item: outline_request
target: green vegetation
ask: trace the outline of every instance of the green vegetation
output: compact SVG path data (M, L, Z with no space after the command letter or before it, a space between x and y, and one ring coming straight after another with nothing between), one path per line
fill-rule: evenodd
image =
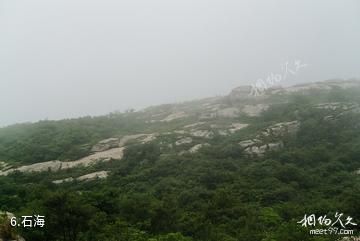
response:
M161 143L175 137L159 138L147 144L134 143L126 149L123 160L101 163L96 166L71 170L73 177L96 170L109 170L111 175L106 179L84 182L74 182L56 185L51 182L55 179L66 177L69 171L39 173L35 174L16 173L0 178L0 210L12 211L17 216L38 214L46 216L46 228L29 229L20 228L10 231L19 233L27 240L51 240L74 241L80 240L183 241L288 241L337 240L339 235L309 235L309 230L297 223L307 214L325 215L332 216L338 211L360 223L360 175L354 173L360 168L360 114L351 112L338 113L328 110L313 108L314 104L326 100L359 103L359 92L337 90L332 92L290 97L288 102L280 104L279 97L272 97L278 101L261 117L253 118L250 127L228 136L217 136L207 141L212 146L203 148L197 153L180 155L175 151L163 151ZM34 124L18 125L0 129L0 160L7 160L16 163L32 163L56 159L74 159L88 154L92 145L102 139L121 135L154 131L173 130L195 121L177 120L171 123L146 123L149 112L114 114L108 116L59 121L44 121ZM283 121L291 121L297 119L302 124L296 134L283 137L284 147L281 151L268 152L260 157L246 155L237 143L269 125ZM331 112L336 118L329 120L325 118ZM3 219L0 230L5 231ZM355 231L359 232L358 226L354 226ZM213 120L218 124L222 120Z

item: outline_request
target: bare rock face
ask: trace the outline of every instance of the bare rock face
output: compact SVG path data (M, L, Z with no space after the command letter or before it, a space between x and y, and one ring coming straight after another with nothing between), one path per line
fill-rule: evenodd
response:
M62 162L57 160L53 160L55 161L51 161L39 163L34 164L20 167L16 169L17 171L24 172L34 172L53 171L57 171L61 169ZM9 172L11 170L10 168Z
M179 134L182 135L186 133L186 131L184 130L175 130L174 132L175 134Z
M101 141L92 147L91 152L99 152L108 150L112 148L118 147L119 145L119 139L117 138L110 138Z
M214 133L212 131L206 130L191 130L190 135L195 136L193 137L197 137L208 138L209 139L213 137Z
M205 112L207 113L203 113L199 116L199 120L200 120L204 121L213 119L217 117L217 113L215 112Z
M191 141L193 141L191 137L185 137L187 138L183 138L175 142L176 147L177 146L185 144L189 144L193 142Z
M0 170L3 171L4 171L10 168L11 167L8 163L1 161L0 162Z
M264 154L266 151L266 145L262 145L264 146L255 146L249 147L245 149L245 152L249 154L260 156L264 155Z
M284 122L278 123L267 128L258 135L257 134L256 139L253 139L242 141L239 144L241 148L243 148L244 152L250 155L263 156L266 152L271 151L277 151L283 148L285 146L281 140L278 141L266 142L267 137L278 138L282 137L287 134L296 133L299 127L300 123L297 121L293 121L291 122Z
M251 145L245 148L244 151L249 154L252 155L254 155L261 156L265 154L265 152L272 151L277 151L284 147L282 142L277 142L275 143L269 143L262 145L259 146L255 145Z
M251 96L252 87L250 86L240 86L234 89L233 89L229 95L230 98L233 99L247 99L253 96Z
M0 241L24 241L26 240L22 237L18 235L12 239L4 239L4 237L2 237L1 230L1 226L0 228ZM10 222L11 218L15 217L16 216L12 213L4 211L6 212L4 212L0 211L0 217L3 217L9 220Z
M71 177L63 179L51 181L55 184L61 184L67 182L71 182L75 180L80 181L89 181L98 179L102 179L107 178L108 174L108 172L106 171L97 171L99 172L95 172L80 176L76 178Z
M211 146L207 143L203 143L205 144L198 144L189 149L190 154L191 153L195 153L197 152L202 148L206 146Z
M260 134L263 136L267 136L280 137L285 135L286 134L295 134L298 130L300 126L300 122L296 121L293 121L289 122L284 122L278 123L269 127L266 129Z
M198 122L184 126L184 128L192 128L200 126L206 123L207 122Z
M243 148L247 148L253 146L258 143L260 143L260 140L255 139L253 140L248 140L242 141L238 144Z
M229 135L228 131L226 130L218 130L218 134L222 136L226 136Z
M221 109L217 111L217 116L222 117L229 118L233 118L238 117L240 112L239 109L238 109L234 107L230 107L222 109Z
M326 81L309 83L297 85L286 88L285 89L286 92L303 92L311 90L330 90L336 88L348 89L352 88L356 88L360 87L360 81L353 79L349 79L351 80L328 80Z
M56 171L68 169L81 166L85 167L93 165L97 163L110 161L110 160L114 159L118 160L122 159L123 155L124 147L117 147L119 148L114 148L101 152L97 152L93 154L74 161L58 161L58 160L39 163L34 164L25 166L22 166L18 168L14 168L4 171L0 171L0 176L5 176L15 171L24 172L37 172L52 171Z
M231 129L230 127L229 132L233 134L234 133L239 130L240 130L249 126L249 124L239 123L232 123L231 125Z
M327 116L324 117L324 120L329 121L335 120L339 117L345 114L349 113L353 113L357 114L360 113L360 108L359 104L353 103L329 102L327 103L321 103L313 106L315 107L313 108L326 110L330 112L331 112L331 114Z
M258 104L256 105L245 105L242 110L242 112L243 112L249 116L254 117L260 116L262 112L268 109L269 107L269 105L262 104Z
M76 179L79 181L86 181L98 179L103 179L108 177L108 172L106 171L97 171L99 172L95 172L81 176Z
M68 178L57 180L52 181L52 183L56 184L60 184L68 182L71 182L75 180L74 178L70 177Z
M12 217L16 217L15 216L13 213L5 211L5 212L0 211L0 216L4 216L9 219L14 218Z
M239 143L240 147L243 148L244 152L248 154L253 155L262 156L265 152L272 151L277 151L283 148L285 146L281 140L277 141L268 142L264 141L269 137L274 138L278 138L282 137L287 134L293 134L297 132L300 124L298 121L293 121L291 122L284 122L278 123L267 128L255 137L257 139L246 140Z
M181 111L182 112L176 112L171 114L164 118L165 119L160 120L160 122L168 122L178 119L184 118L188 116L185 112Z
M157 133L150 134L142 134L128 135L121 138L121 141L117 138L111 138L101 141L92 148L94 153L77 160L71 161L62 161L56 160L38 163L23 166L16 168L8 167L0 169L0 176L6 176L11 173L16 171L28 173L29 172L42 172L51 171L55 172L61 170L69 169L81 166L85 167L93 165L102 162L107 162L111 160L118 160L122 159L126 143L132 140L136 140L140 139L140 143L144 144L153 140L157 137Z
M341 108L342 104L341 106L341 103L337 102L332 102L328 103L323 103L315 105L314 107L318 109L326 109L335 110Z

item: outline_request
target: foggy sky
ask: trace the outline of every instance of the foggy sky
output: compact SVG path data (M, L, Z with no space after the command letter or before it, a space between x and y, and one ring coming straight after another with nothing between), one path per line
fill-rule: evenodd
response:
M141 108L152 105L226 94L236 86L253 83L260 78L265 78L271 73L281 72L281 64L298 60L308 65L295 75L283 81L284 86L298 82L316 81L334 78L345 78L360 77L360 2L356 0L321 1L307 0L296 1L282 0L247 1L233 0L120 0L116 1L102 0L95 1L85 0L0 0L0 126L19 122L67 118L88 115L97 115L129 108Z

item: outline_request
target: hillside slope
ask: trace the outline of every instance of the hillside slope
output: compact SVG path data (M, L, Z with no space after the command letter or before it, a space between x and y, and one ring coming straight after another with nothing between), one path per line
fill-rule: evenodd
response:
M27 240L266 240L339 240L339 235L313 236L298 222L307 214L335 216L335 212L341 212L360 223L360 80L333 80L289 87L268 89L259 96L251 95L251 86L239 87L231 91L230 95L180 103L150 107L140 111L129 111L125 113L112 113L106 116L53 121L42 121L32 124L20 124L0 129L0 210L9 211L18 215L45 214L48 224L44 229L15 229ZM357 226L353 226L355 234L359 231Z

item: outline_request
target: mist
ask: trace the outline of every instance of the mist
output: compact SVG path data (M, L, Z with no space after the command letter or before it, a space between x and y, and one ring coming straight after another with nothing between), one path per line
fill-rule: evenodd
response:
M307 66L280 84L286 85L336 78L360 78L360 1L285 1L275 0L253 1L219 0L197 1L183 0L179 1L153 0L112 1L66 0L56 1L34 0L30 1L10 0L0 0L0 126L23 122L104 114L117 110L122 111L129 108L139 109L152 105L182 101L226 94L239 85L253 84L257 79L282 71L281 65L299 60Z

